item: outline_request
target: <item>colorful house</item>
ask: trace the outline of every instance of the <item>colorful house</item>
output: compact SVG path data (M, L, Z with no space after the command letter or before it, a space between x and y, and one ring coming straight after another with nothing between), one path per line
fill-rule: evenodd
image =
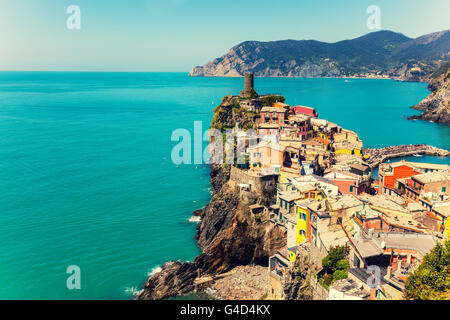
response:
M301 176L290 179L292 185L298 189L300 189L300 186L309 184L314 186L317 193L316 200L320 200L324 197L320 195L331 196L335 196L339 194L339 189L337 185L333 182L328 179L318 176L314 174L309 175Z
M297 215L296 234L296 244L297 246L305 242L307 238L308 234L308 221L310 213L308 206L313 202L310 200L307 199L303 200L299 200L295 202L296 206Z
M311 117L303 114L296 114L298 115L293 115L288 117L289 124L290 124L296 128L296 133L299 140L304 140L311 139L313 136L313 129L311 123Z
M342 142L334 143L333 145L334 153L337 155L341 154L350 155L356 155L362 157L362 145L361 143L357 144L349 142Z
M273 143L277 143L279 142L280 132L280 126L282 125L275 123L262 123L258 125L257 132L258 137L265 140L275 142Z
M318 114L314 108L304 106L298 105L300 106L293 106L291 109L295 115L300 114L302 114L310 116L316 118L318 117Z
M350 130L339 128L338 132L333 134L333 140L337 143L346 142L357 145L361 145L361 149L362 147L362 141L356 133Z
M264 107L261 109L260 118L261 124L264 123L277 124L282 125L284 124L286 119L287 119L287 109L283 108L275 107Z
M450 237L450 202L447 202L440 205L437 205L433 206L432 214L441 221L439 225L439 229L448 240Z
M338 186L339 190L342 194L350 194L357 195L364 192L368 189L369 180L355 174L348 172L333 169L331 172L326 173L323 177L333 182Z
M379 170L379 176L380 186L383 193L385 192L384 187L388 188L393 189L397 188L397 180L410 177L414 175L420 174L420 172L416 170L414 166L404 161L392 163L384 163L380 165Z
M276 143L272 141L261 141L258 145L254 146L248 148L247 151L249 155L249 159L250 167L253 168L257 167L262 168L280 168L283 163L283 151L281 147Z
M277 102L273 103L272 107L282 108L289 109L290 106L288 104L281 102Z

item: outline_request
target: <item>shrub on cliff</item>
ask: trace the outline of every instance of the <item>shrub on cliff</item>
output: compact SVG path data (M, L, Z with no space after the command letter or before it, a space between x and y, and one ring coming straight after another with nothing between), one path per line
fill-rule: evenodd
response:
M348 273L347 269L343 270L337 270L334 272L332 277L333 281L341 280L342 279L346 279L348 277Z
M339 247L334 247L330 249L329 253L322 260L322 264L323 268L328 272L326 273L333 273L335 270L340 269L347 269L348 267L348 262L345 266L345 263L341 260L345 260L345 262L347 262L345 259L346 252L346 248L343 246L337 246Z
M405 299L418 300L445 300L450 299L450 240L448 240L443 244L438 243L425 257L421 265L408 276L405 285L404 295Z
M261 99L262 101L263 106L271 106L276 102L285 102L285 98L283 96L277 95L270 95Z
M346 253L346 247L342 246L331 248L327 256L322 259L322 266L325 271L325 273L319 282L323 282L328 286L332 284L332 282L339 280L344 279L348 277L348 273L347 271L349 267L349 262L345 259Z

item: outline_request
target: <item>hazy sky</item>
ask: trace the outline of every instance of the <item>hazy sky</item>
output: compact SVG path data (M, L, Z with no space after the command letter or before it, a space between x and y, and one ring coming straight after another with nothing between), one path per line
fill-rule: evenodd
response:
M330 42L357 37L372 31L366 27L367 16L366 10L369 5L378 5L381 10L381 28L400 32L410 37L415 37L432 32L450 29L450 0L275 0L230 0L226 1L206 0L0 0L0 70L65 70L168 71L189 71L194 65L201 65L227 52L232 46L247 40L313 39ZM67 15L66 10L69 5L78 5L81 10L81 30L69 30L66 26Z

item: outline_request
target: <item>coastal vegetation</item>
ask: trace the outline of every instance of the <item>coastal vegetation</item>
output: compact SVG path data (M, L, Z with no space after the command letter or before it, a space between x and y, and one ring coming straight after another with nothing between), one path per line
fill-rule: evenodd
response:
M261 98L261 99L263 106L271 106L275 103L277 102L281 102L283 103L285 102L285 98L283 96L279 95L269 95Z
M425 256L421 265L409 275L406 281L404 294L405 299L420 300L446 300L450 299L450 240L448 240L443 243L439 243Z
M319 277L319 283L323 285L327 289L335 281L347 278L348 276L348 272L349 264L345 257L347 251L344 246L336 246L338 247L331 248L329 252L322 260L322 266L325 272L323 276Z

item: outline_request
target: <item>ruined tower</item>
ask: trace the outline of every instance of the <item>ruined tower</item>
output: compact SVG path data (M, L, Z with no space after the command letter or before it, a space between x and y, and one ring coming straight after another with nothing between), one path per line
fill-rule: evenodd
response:
M257 97L256 91L254 89L254 74L250 72L244 74L244 89L245 90L241 91L241 96L247 98L254 98L255 96Z
M253 91L254 89L254 74L252 73L246 73L244 76L244 92L248 93Z

